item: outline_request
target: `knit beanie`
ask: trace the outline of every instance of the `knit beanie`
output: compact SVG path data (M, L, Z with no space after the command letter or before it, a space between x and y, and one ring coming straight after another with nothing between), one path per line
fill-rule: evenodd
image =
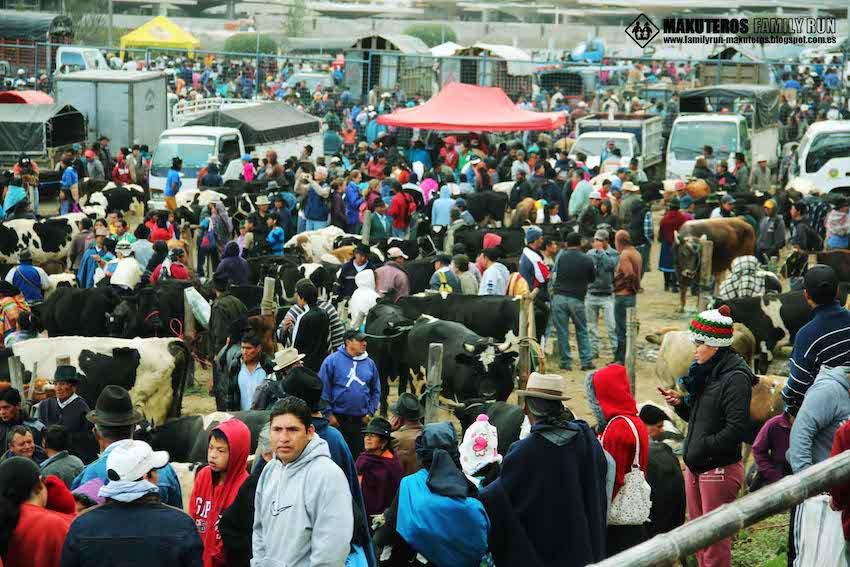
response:
M723 305L717 309L709 310L699 313L696 318L692 320L689 326L690 339L695 342L700 341L709 346L716 347L727 347L731 346L733 338L733 321L730 316L731 312L730 307Z
M497 428L490 423L487 414L481 414L465 433L463 441L460 446L460 457L462 468L465 474L472 476L485 466L494 462L499 464L502 460L502 456L498 453L498 437Z
M543 233L541 229L535 226L531 226L526 233L526 239L525 237L526 244L530 244L543 236Z

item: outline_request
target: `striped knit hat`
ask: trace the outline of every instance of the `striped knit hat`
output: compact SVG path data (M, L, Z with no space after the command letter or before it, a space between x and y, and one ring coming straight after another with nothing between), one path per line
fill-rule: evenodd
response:
M709 346L718 347L727 347L731 346L733 338L733 321L730 316L732 312L728 306L724 305L719 308L702 312L694 319L690 323L689 327L690 339L695 342L700 341Z

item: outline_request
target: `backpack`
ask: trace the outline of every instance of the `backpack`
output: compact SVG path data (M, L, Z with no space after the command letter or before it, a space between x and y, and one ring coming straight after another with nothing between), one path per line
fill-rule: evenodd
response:
M616 416L609 421L608 426L617 418L621 418L627 422L635 437L635 454L630 471L625 474L623 484L619 491L612 501L608 511L608 525L641 525L648 521L651 508L651 489L645 478L644 472L640 468L639 464L640 448L639 434L631 420L623 416ZM604 432L600 441L604 441Z
M449 284L445 274L445 272L437 272L437 274L440 284L438 289L439 293L444 295L449 294L453 292L453 287Z

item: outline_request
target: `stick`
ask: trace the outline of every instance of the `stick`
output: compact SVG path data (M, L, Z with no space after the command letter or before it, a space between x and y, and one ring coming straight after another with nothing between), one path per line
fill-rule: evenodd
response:
M12 356L8 358L8 363L12 387L16 389L21 395L23 398L24 388L23 375L24 369L23 365L17 356Z
M439 403L442 381L443 345L439 343L430 343L429 347L427 373L426 377L427 391L425 414L425 424L438 422Z
M639 326L637 318L637 312L636 307L627 307L627 328L625 361L627 370L630 380L631 391L634 395L636 391L636 345Z
M525 295L520 299L519 312L519 351L517 367L518 379L520 389L524 389L530 373L530 346L528 340L528 311L530 303Z
M275 279L271 277L265 277L263 285L263 294L261 302L261 315L266 316L270 315L274 317L275 311L274 295L275 283Z
M698 300L698 311L702 312L707 309L710 293L710 289L712 274L713 241L707 239L702 241L701 260L699 279L700 282Z
M361 242L369 247L370 243L371 219L373 213L367 209L364 214L364 218L363 225L361 233Z

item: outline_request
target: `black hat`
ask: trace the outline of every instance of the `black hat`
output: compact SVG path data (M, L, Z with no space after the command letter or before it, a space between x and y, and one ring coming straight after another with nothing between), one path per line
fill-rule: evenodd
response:
M32 260L32 255L29 249L23 249L18 255L20 261L28 261Z
M413 421L418 421L422 416L420 404L415 395L408 392L404 392L399 397L396 403L390 406L390 411L394 414L403 419Z
M668 419L668 417L662 409L652 404L647 404L640 410L639 415L640 419L647 425L657 425Z
M438 261L444 265L450 265L451 263L451 256L447 254L444 253L436 254L435 261Z
M358 253L360 254L368 257L370 253L370 247L365 244L361 243L356 246L354 250L354 253Z
M350 329L345 332L344 337L344 341L351 340L363 341L367 338L366 334L356 329Z
M229 281L227 277L218 274L213 276L213 287L220 291L226 291L228 286Z
M74 366L68 365L61 365L56 368L53 379L55 383L60 381L64 382L79 383L82 378Z
M286 376L282 383L283 390L287 394L301 399L310 407L311 411L318 411L327 407L327 403L321 399L323 388L323 384L317 373L305 367L295 367Z
M387 439L391 437L392 428L390 422L384 418L376 415L362 431L365 434L375 434Z
M809 269L804 276L803 288L811 294L819 293L827 289L832 289L833 293L837 290L838 282L837 277L832 267L822 264L818 264Z
M114 385L107 385L98 397L95 409L87 414L87 420L95 424L110 427L118 427L134 425L140 423L143 419L142 414L133 407L133 403L128 391L120 386Z

